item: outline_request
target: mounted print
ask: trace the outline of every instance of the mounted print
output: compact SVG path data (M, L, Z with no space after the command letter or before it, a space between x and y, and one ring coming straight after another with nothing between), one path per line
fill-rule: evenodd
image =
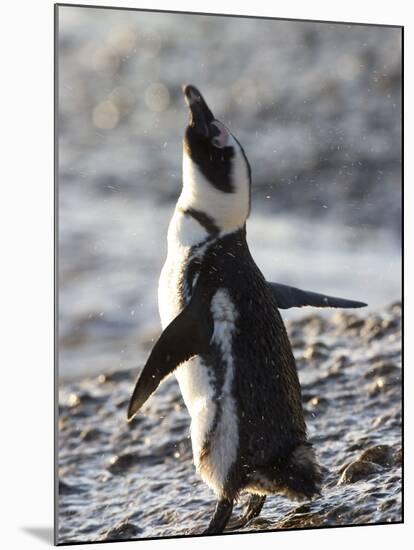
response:
M402 201L402 27L96 7L63 4L55 6L56 164L56 492L55 543L66 544L397 523L402 523L401 205Z

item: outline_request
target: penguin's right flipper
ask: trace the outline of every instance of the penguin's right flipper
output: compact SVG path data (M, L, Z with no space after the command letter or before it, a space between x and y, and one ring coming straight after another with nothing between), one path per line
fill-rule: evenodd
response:
M187 306L165 329L152 350L144 368L136 383L128 408L127 419L131 420L145 402L156 389L165 377L171 373L182 363L197 355L207 351L212 333L212 322L207 308L203 307L203 301L194 296Z
M296 307L310 306L317 307L346 308L358 308L367 306L367 304L363 302L334 297L309 291L305 291L300 289L282 284L269 282L268 284L277 302L278 308L285 309Z

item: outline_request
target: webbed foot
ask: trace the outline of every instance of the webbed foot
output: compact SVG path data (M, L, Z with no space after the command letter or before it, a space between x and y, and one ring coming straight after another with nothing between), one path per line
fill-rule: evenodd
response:
M243 527L253 519L259 516L267 496L256 495L258 494L251 494L244 508L241 516L240 516L228 525L229 530L235 530L239 529Z
M204 530L202 534L206 535L222 533L228 522L230 518L232 512L233 506L233 500L226 499L222 499L217 502L214 514L207 529Z

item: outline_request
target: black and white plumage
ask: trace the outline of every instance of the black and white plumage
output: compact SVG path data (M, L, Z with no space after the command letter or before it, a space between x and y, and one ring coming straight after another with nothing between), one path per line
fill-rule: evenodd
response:
M159 281L159 307L163 330L137 382L129 405L128 418L132 418L165 377L174 371L191 418L191 435L194 463L203 480L211 487L217 498L216 510L205 533L220 533L229 521L234 501L244 492L249 495L245 512L233 527L238 528L259 514L267 495L280 494L293 498L309 499L319 493L321 477L313 449L307 439L301 400L301 391L290 343L278 309L308 305L320 307L359 307L366 304L317 294L266 281L251 256L246 239L246 222L250 209L251 170L243 148L225 126L215 118L198 90L191 85L183 89L191 117L184 137L183 186L168 232L168 255Z

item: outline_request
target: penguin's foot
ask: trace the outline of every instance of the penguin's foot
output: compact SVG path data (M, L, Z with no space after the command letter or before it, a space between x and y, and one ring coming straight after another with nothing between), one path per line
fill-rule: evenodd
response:
M202 534L206 535L222 533L228 522L230 518L232 512L233 506L233 500L226 499L222 499L217 502L214 514L207 529L204 530Z
M248 524L251 520L259 516L267 496L261 496L261 495L254 494L250 495L247 503L244 508L241 516L233 521L228 526L229 530L236 530L241 528Z

